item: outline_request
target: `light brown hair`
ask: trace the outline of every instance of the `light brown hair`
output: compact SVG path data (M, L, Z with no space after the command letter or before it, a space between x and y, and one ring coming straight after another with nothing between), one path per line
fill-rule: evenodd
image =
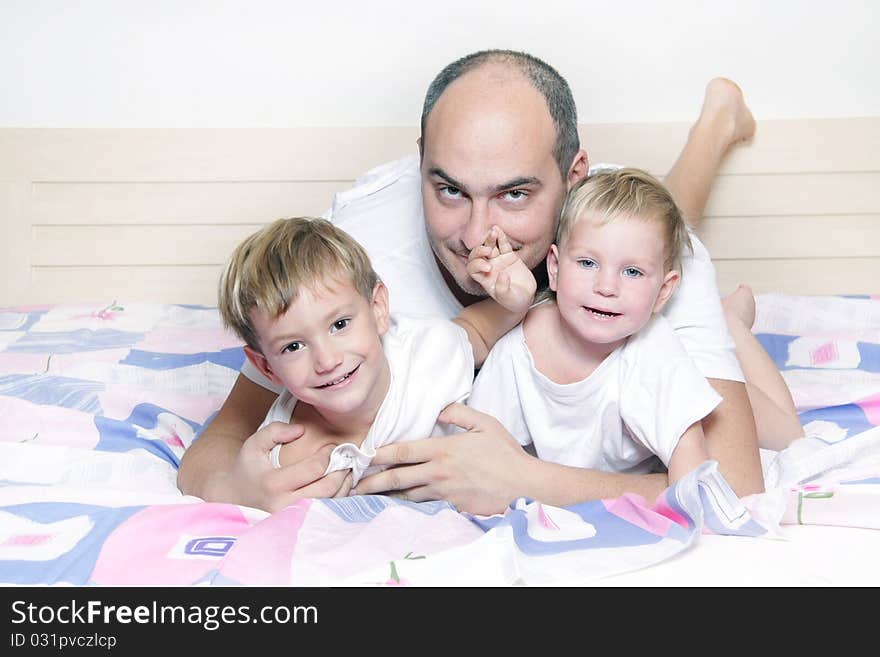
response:
M220 277L218 307L225 325L230 328L253 349L261 351L250 316L254 308L275 317L282 315L296 299L302 286L313 289L316 284L326 284L327 277L350 281L357 291L367 300L371 300L378 276L373 269L366 251L349 234L321 218L299 217L277 220L249 236L235 248Z

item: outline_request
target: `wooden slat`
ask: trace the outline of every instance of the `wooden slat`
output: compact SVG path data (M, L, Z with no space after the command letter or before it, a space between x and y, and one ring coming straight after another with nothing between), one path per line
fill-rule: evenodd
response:
M19 291L29 290L30 285L30 270L32 253L30 247L30 226L24 216L27 203L27 185L22 183L6 182L0 181L0 242L3 246L0 250L0 306L11 305L12 295Z
M350 187L353 181L326 182L186 182L102 183L62 182L33 184L31 217L33 224L117 224L140 223L207 223L211 224L261 222L289 216L320 215L331 206L334 193Z
M706 216L847 214L868 213L880 213L880 165L877 171L871 172L808 174L748 175L723 175L718 177L705 212Z
M352 180L374 166L416 152L417 126L405 127L253 129L0 129L0 179L107 181L182 180L196 181L237 180ZM879 170L880 117L762 121L751 144L733 149L723 166L722 173L836 172ZM579 126L583 144L593 162L605 161L644 167L660 176L668 171L684 144L690 123L645 123L641 124L592 124Z
M38 266L108 266L119 265L132 266L220 265L226 261L236 244L259 228L261 224L205 225L106 226L42 226L34 228L33 265Z
M419 131L415 128L297 128L289 129L0 129L0 179L25 179L35 181L221 181L227 180L268 181L328 181L353 179L379 164L417 152L416 141Z
M880 171L880 117L853 118L759 121L756 132L751 142L731 149L723 163L720 173L756 174L761 173L806 173ZM642 167L661 177L667 173L685 144L691 123L642 123L638 124L596 124L579 126L582 143L592 163L607 162Z
M701 223L698 234L714 259L747 258L785 258L871 257L880 256L880 214L866 215L829 215L734 217L708 217Z
M217 304L217 286L221 270L221 266L196 266L189 267L34 267L32 287L23 295L13 291L12 301L3 305L90 302L111 299L125 299L163 303L189 303L213 306Z
M756 293L767 292L777 292L793 294L880 294L880 258L827 258L820 261L809 259L769 260L715 260L719 289L722 294L732 292L740 282L749 284Z

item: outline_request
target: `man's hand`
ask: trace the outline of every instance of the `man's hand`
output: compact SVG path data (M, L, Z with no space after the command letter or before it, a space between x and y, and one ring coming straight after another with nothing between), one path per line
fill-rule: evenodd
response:
M461 511L483 515L503 513L510 502L519 496L517 490L524 477L521 473L530 457L495 418L455 402L444 409L438 419L465 429L466 433L392 444L378 449L371 464L396 466L362 479L350 494L390 493L411 501L422 501L444 499Z
M350 491L352 478L349 470L337 471L324 476L334 445L328 445L304 460L277 469L272 466L268 454L276 443L288 443L303 435L303 426L273 422L250 436L243 444L232 466L227 474L212 481L211 500L239 504L274 512L305 498L345 497Z
M536 281L534 275L513 250L506 235L500 227L493 225L483 243L470 251L467 269L472 278L481 285L494 300L509 311L516 313L524 313L533 302L536 289Z

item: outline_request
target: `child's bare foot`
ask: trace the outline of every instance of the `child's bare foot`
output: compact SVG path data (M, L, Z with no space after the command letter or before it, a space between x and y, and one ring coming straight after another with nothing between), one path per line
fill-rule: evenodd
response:
M744 324L747 328L751 329L754 323L756 311L756 306L754 294L749 286L744 284L740 284L735 291L722 298L722 303L725 314L729 320L735 318Z
M756 123L744 99L741 88L734 81L721 77L716 77L707 84L701 113L693 129L697 129L703 126L715 126L713 133L720 135L723 140L719 145L724 152L731 146L738 143L749 141L755 133Z

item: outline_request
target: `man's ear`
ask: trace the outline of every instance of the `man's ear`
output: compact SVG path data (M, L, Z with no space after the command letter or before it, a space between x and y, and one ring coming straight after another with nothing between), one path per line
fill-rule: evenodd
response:
M423 152L423 139L421 135L417 140L418 152L419 150L420 161L423 160L424 153Z
M242 348L246 356L255 367L276 386L284 386L283 382L273 372L264 354L257 350L247 345Z
M671 270L666 275L663 283L660 288L657 299L654 305L653 313L659 313L671 297L680 282L680 273L675 270Z
M375 285L373 291L372 308L377 324L379 335L382 336L388 331L389 325L389 297L387 287L379 280Z
M558 264L559 252L556 244L551 244L546 260L548 276L550 290L557 291Z
M567 181L569 189L586 178L589 172L589 160L586 152L583 148L576 153L568 172Z

